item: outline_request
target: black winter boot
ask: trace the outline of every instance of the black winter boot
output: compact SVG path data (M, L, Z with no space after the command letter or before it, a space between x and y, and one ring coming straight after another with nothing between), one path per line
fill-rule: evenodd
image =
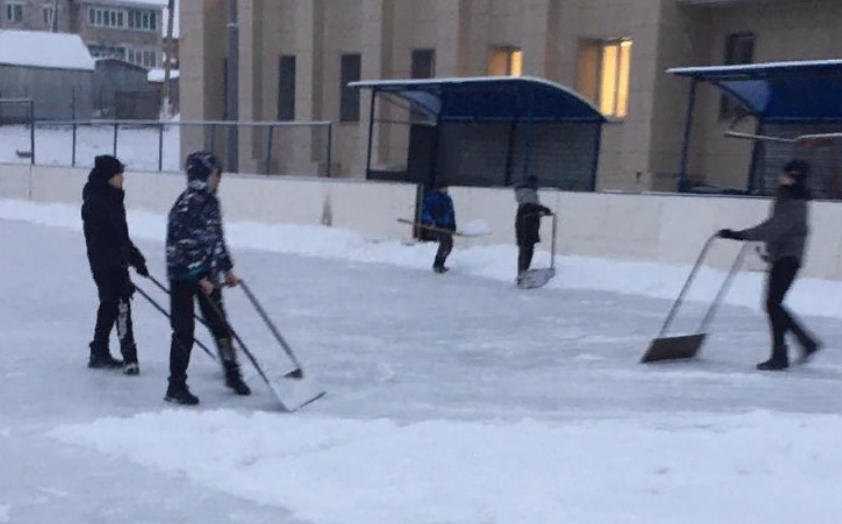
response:
M243 381L239 365L237 361L236 354L230 338L222 338L216 340L216 344L225 375L225 380L226 386L234 390L239 395L251 395L251 390Z
M136 344L132 343L122 348L123 362L123 373L126 375L139 375L139 369Z
M199 399L188 390L186 383L176 383L170 382L164 400L167 402L183 405L195 405L199 403Z
M226 380L225 382L227 387L231 388L238 395L247 396L251 394L251 390L243 380L239 366L236 362L225 362L224 364Z
M88 364L88 367L94 369L114 369L122 367L123 361L115 358L111 355L107 346L103 348L91 343L90 346L90 352Z
M770 359L757 365L757 370L779 371L787 369L789 366L788 354L786 345L774 348Z

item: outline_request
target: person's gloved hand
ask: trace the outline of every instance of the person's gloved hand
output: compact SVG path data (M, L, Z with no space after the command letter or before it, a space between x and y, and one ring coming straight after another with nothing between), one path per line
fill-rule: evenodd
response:
M146 265L145 261L142 261L136 265L135 268L138 274L146 278L148 278L150 274Z
M738 232L731 229L722 229L717 232L717 235L719 238L735 240L744 240L743 236Z

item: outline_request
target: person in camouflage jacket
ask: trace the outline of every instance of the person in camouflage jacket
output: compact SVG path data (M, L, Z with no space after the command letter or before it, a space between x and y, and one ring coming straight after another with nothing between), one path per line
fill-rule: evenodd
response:
M215 341L226 377L226 385L241 395L250 395L250 388L243 382L235 350L233 346L222 299L221 285L236 286L239 281L233 271L233 262L226 245L219 201L216 195L223 167L211 152L199 151L188 156L186 160L188 187L178 198L169 212L166 243L166 259L170 290L171 325L173 330L170 352L170 376L165 401L183 404L197 404L199 399L188 390L186 373L194 340L194 298L198 297L198 301L203 318L207 323Z

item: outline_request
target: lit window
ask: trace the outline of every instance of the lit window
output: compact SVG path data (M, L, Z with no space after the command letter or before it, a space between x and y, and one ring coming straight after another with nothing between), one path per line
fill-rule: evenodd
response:
M628 114L630 72L632 43L630 39L608 41L585 41L580 49L577 76L577 90L596 104L604 115L623 119Z
M490 51L488 65L488 74L491 76L521 76L522 72L522 62L523 58L521 49L513 47L493 47Z

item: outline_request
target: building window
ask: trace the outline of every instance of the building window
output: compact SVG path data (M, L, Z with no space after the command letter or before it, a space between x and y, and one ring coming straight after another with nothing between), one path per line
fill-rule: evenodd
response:
M749 64L753 62L754 46L754 35L751 33L738 33L728 35L725 40L725 54L724 59L725 65L732 65ZM720 119L730 119L745 115L746 111L740 103L727 94L723 94L720 98L720 108L719 115Z
M488 72L489 76L520 76L522 73L522 49L515 47L492 47L489 53Z
M276 118L280 121L291 121L295 119L295 93L296 71L296 57L293 55L284 55L279 58L278 110Z
M128 48L126 51L126 61L143 67L149 69L158 67L158 50L151 48Z
M606 117L624 118L628 112L632 39L622 39L609 41L584 41L580 47L577 70L577 90L584 96L590 99Z
M23 9L24 7L22 3L6 3L6 17L9 21L14 23L23 21Z
M100 8L93 8L89 8L88 24L93 27L112 28L121 28L125 27L125 11L121 10Z
M44 27L47 29L51 29L53 27L55 12L53 5L45 5L42 10Z
M431 49L416 49L412 51L411 58L411 79L422 79L433 78L435 75L435 50Z
M341 57L341 85L340 122L356 122L360 120L360 99L359 90L347 87L348 83L360 80L361 76L361 54L343 54Z
M89 51L92 57L97 58L115 58L125 60L126 58L126 48L123 47L100 45L93 44L88 46Z
M131 10L127 12L128 26L130 29L146 31L157 31L157 12L146 10Z

